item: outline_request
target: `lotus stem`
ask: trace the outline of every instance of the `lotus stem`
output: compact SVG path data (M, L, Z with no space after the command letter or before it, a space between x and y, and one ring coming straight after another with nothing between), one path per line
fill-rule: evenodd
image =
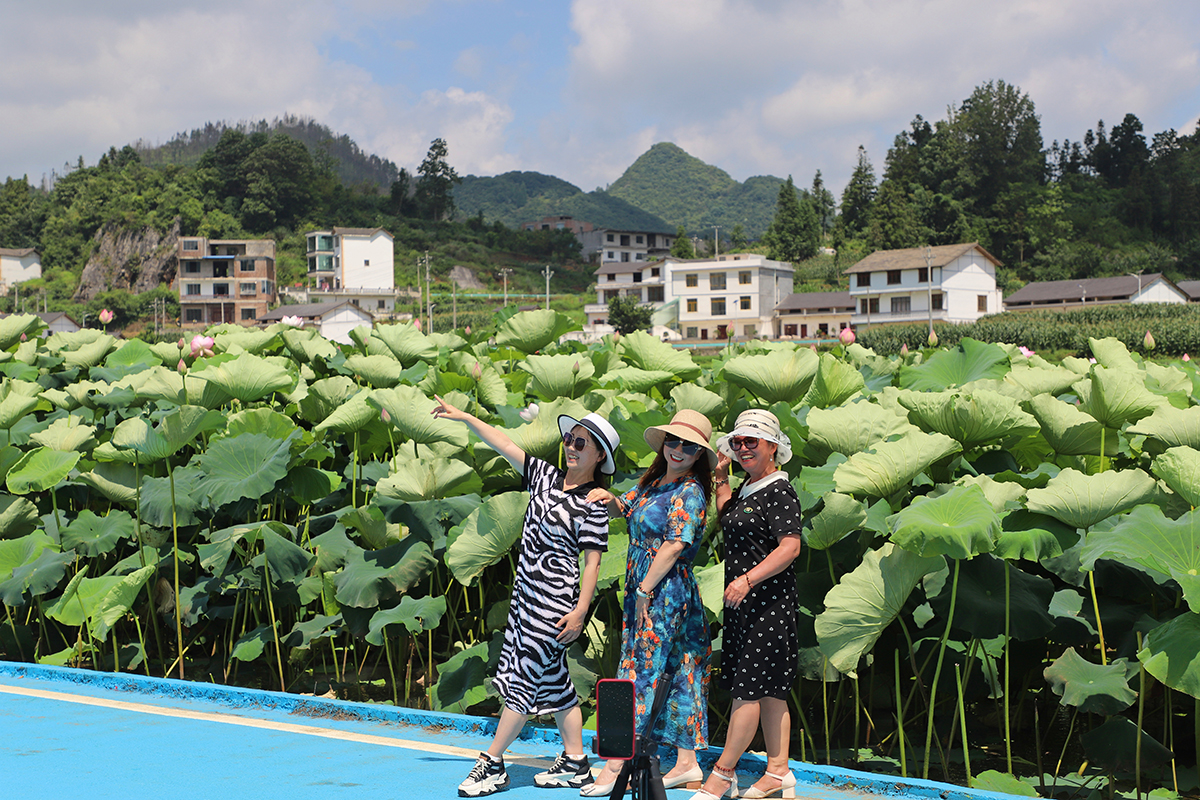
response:
M264 583L266 591L269 615L277 658L278 670L280 681L280 692L286 692L286 687L278 627L274 605L269 572L269 564L264 552Z
M904 709L902 703L899 651L894 649L894 666L897 728L900 750L902 777L907 778L906 748L904 728Z
M1135 746L1135 788L1137 799L1141 800L1142 794L1142 744L1146 693L1147 689L1147 673L1144 665L1140 665L1139 672L1139 685L1137 731L1137 740ZM1136 634L1138 651L1142 650L1142 634L1139 630Z
M180 600L180 569L178 519L173 468L168 463L168 473L171 499L172 515L172 521L174 580L173 586L174 596L174 609L176 633L178 651L179 679L184 680L184 666L183 662L184 650L181 619Z
M143 667L147 677L150 677L149 658L143 631L138 615L134 612L133 617L138 637L139 643L142 649L143 661Z
M1010 709L1010 661L1009 650L1011 643L1010 631L1011 627L1011 577L1007 560L1004 564L1005 588L1005 599L1004 662L1003 707L1007 774L1013 775L1011 726Z
M26 660L26 659L13 618L11 608L5 605L5 609L7 618L14 637L14 641L18 650L18 653L22 661Z
M969 747L967 733L963 692L963 681L959 665L955 663L955 668L957 688L958 689L957 704L966 774L966 786L970 788L972 781L972 776L970 764Z
M1096 625L1098 634L1100 655L1102 665L1107 665L1107 657L1105 640L1095 584L1094 569L1088 573L1089 586L1095 614L1096 618Z
M385 626L383 632L383 644L387 660L392 687L393 699L393 704L398 707L399 705L398 687L391 649Z
M1054 776L1057 778L1061 771L1062 766L1062 762L1065 756L1070 739L1074 729L1079 712L1078 706L1073 713L1059 758L1055 765Z
M831 760L830 724L829 713L827 685L825 679L825 675L828 659L824 655L822 658L822 670L821 681L822 691L823 723L826 757L826 764L830 766Z
M938 682L943 664L945 652L954 616L961 560L954 558L954 568L951 597L948 615L939 648L938 657L933 679L929 691L929 701L925 742L925 755L922 778L928 780L930 762L934 715Z
M854 699L854 729L853 740L854 760L858 761L858 752L860 741L860 717L861 703L859 679L856 677L851 678L853 683Z

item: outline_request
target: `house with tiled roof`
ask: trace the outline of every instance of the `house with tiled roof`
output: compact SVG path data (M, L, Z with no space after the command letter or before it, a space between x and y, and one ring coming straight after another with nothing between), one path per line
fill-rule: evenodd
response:
M833 292L812 292L791 294L775 307L776 325L782 338L817 339L838 336L844 328L849 327L857 304L848 291Z
M1133 274L1098 278L1035 282L1029 283L1005 299L1005 310L1012 311L1039 309L1064 310L1107 304L1130 303L1186 303L1193 300L1182 284L1177 284L1159 273L1141 275Z
M283 305L260 316L257 321L263 325L279 322L288 317L298 318L303 327L315 327L324 338L347 345L352 343L349 332L359 326L371 327L374 321L372 315L347 299L323 303Z

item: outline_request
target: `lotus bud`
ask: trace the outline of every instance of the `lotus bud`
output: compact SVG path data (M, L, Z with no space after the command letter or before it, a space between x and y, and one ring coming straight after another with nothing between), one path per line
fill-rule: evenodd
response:
M182 357L177 364L177 371L181 373L186 373L187 369L186 365Z
M621 336L620 331L615 331L612 335L612 341L614 345L620 342Z
M1150 331L1147 329L1143 342L1143 348L1148 351L1155 349L1156 345L1155 341Z
M386 409L381 409L381 417L382 421L386 423L390 422L391 418L389 414Z
M818 348L817 348L816 344L810 344L810 348L814 353L818 352Z
M472 326L468 325L465 328L465 334L469 337L471 334L471 327Z
M1187 362L1191 360L1189 354L1185 353L1182 358L1182 361Z
M22 333L20 337L20 341L23 342L27 341L27 335L26 333Z
M99 313L99 319L101 323L106 325L112 322L115 316L114 312L106 308Z
M849 345L854 343L856 339L853 329L849 327L844 327L839 334L839 339L843 345Z
M186 348L186 343L184 339L180 338L178 341L178 347L182 350L185 346Z
M535 403L531 403L527 408L519 412L520 417L527 422L532 422L537 418L539 411L539 406Z
M282 325L298 328L302 327L303 323L302 318L296 315L292 315L288 316L284 316L281 320Z
M932 348L938 346L938 337L934 329L931 326L929 333L928 340L928 346Z
M575 360L572 370L573 374L577 375L580 371L580 364L579 360Z
M1032 357L1036 352L1024 346L1020 346L1018 347L1020 354L1027 358Z
M900 350L900 357L907 357L909 350L906 343L902 343L902 346Z
M472 375L473 379L477 382L481 379L482 375L482 367L480 363L476 362L472 370Z
M416 330L420 331L422 327L420 318L414 318L413 324Z

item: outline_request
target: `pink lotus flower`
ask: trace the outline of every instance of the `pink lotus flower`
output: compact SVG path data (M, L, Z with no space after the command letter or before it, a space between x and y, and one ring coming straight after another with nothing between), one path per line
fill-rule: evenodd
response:
M421 322L420 318L414 318L413 323L414 327L419 331L421 330Z
M191 341L190 345L192 358L196 358L202 356L206 356L210 357L214 354L213 350L214 342L214 338L197 334Z
M1024 346L1019 346L1018 348L1020 353L1027 358L1032 357L1036 352Z
M537 418L539 411L539 407L537 403L531 403L527 408L519 412L520 417L527 422L532 422Z
M106 325L112 322L115 316L114 312L106 308L98 314L100 322Z
M1148 329L1143 340L1143 348L1148 351L1155 349L1156 345L1155 341L1150 331Z
M468 337L469 336L471 335L471 326L467 325L465 329L465 333Z
M810 348L814 353L818 352L818 348L817 348L816 344L810 344Z
M906 343L903 343L900 352L900 357L907 357L909 350Z
M929 332L928 341L928 346L932 348L938 346L938 337L934 329L931 327Z
M304 324L302 318L296 315L290 315L288 316L284 316L281 320L281 324L292 327L299 328Z
M27 341L27 334L23 333L22 332L20 339L21 343Z
M1182 356L1182 361L1186 362L1190 361L1190 356L1186 353Z
M844 327L839 334L839 339L843 345L849 345L854 343L856 339L853 329L849 327Z

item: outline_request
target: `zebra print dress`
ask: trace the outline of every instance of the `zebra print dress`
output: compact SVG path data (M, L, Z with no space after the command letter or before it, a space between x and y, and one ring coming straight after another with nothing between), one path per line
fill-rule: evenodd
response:
M502 651L493 684L510 710L527 715L551 714L578 705L579 699L571 681L566 658L566 646L554 639L560 631L554 624L578 605L580 580L579 553L585 549L607 550L608 516L602 505L585 502L586 493L599 484L591 483L563 491L564 472L543 460L526 456L522 489L530 492L530 502L523 524L521 546Z

